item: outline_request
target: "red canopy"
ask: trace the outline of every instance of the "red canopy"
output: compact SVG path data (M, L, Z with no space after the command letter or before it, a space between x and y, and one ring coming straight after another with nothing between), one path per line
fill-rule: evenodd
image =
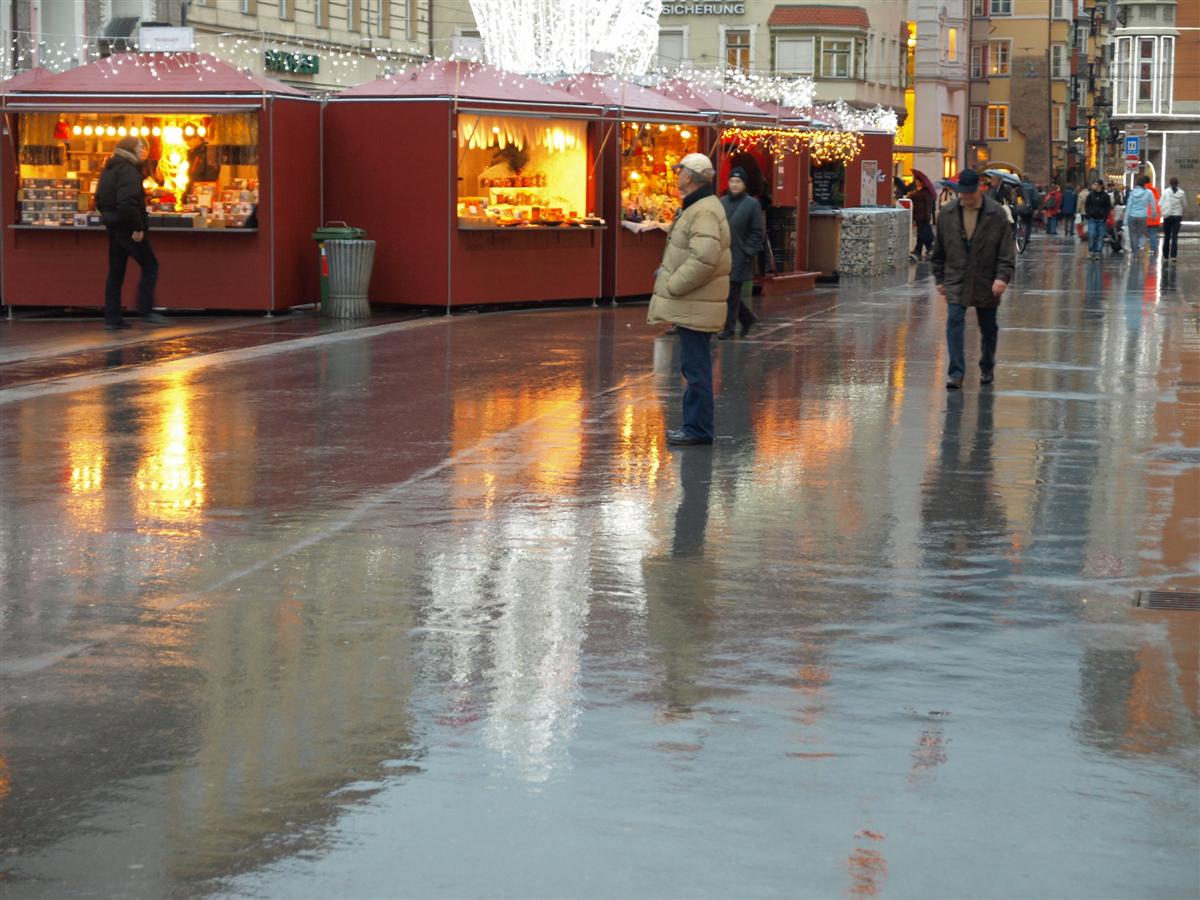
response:
M183 53L127 53L119 54L57 74L47 74L23 85L19 90L24 93L77 94L267 94L307 97L304 92L269 78L251 74L211 55L187 52Z
M7 91L14 91L23 89L28 85L42 78L52 74L49 69L38 66L30 69L21 71L0 83L0 90Z
M695 110L721 113L727 116L764 116L764 111L756 106L731 94L712 88L705 88L682 81L676 80L664 82L656 87L656 91L671 99L689 106Z
M517 74L506 72L480 63L452 60L429 63L347 89L337 96L347 98L384 97L420 97L503 102L515 105L530 104L579 105L580 99L555 88Z
M684 115L695 116L697 110L658 92L650 90L632 82L609 76L581 74L556 83L556 87L574 96L578 102L675 116Z

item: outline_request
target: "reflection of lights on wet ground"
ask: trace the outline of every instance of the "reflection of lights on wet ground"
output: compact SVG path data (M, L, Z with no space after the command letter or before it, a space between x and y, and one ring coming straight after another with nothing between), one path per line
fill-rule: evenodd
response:
M151 436L150 452L144 457L134 477L141 511L172 519L188 517L205 503L205 472L192 445L190 404L192 391L186 383L177 382L165 390L162 397L157 432Z

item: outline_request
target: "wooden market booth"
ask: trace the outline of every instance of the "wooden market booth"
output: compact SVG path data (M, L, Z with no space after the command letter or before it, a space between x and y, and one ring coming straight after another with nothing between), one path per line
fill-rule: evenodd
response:
M10 306L102 306L107 263L106 235L93 204L100 171L120 137L138 135L146 138L159 184L150 196L152 243L160 264L156 303L166 309L221 309L269 312L316 300L318 275L310 233L319 225L320 105L303 93L274 80L250 75L212 56L194 53L121 54L59 74L43 75L3 96L8 138L3 143L0 188L3 210L3 301ZM205 159L212 180L188 182L185 163L193 134L207 143L195 160ZM137 273L126 278L125 305L132 307Z
M325 217L363 228L378 242L370 299L375 303L444 307L599 298L602 294L602 254L605 223L596 215L603 204L602 169L598 164L602 141L601 110L548 85L481 64L462 61L437 61L351 88L332 98L325 107Z
M604 108L601 163L605 188L601 203L602 215L610 225L604 240L603 297L612 298L647 295L652 291L654 270L661 264L668 230L680 203L675 186L676 176L670 167L688 153L707 151L715 132L710 115L629 81L609 76L583 74L560 82L555 85L580 101Z

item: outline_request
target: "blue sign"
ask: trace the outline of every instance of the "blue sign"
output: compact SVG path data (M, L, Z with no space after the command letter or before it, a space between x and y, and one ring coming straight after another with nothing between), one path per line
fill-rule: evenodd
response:
M1126 136L1124 140L1125 144L1125 156L1140 156L1140 136Z

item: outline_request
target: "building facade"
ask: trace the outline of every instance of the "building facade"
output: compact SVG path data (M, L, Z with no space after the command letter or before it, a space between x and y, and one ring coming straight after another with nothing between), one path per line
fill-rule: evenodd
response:
M1110 39L1113 137L1119 141L1129 132L1138 132L1142 171L1154 178L1156 184L1163 185L1172 177L1177 177L1193 202L1200 189L1200 4L1191 0L1119 0L1113 3L1113 26ZM1197 203L1189 202L1188 219L1197 220ZM1123 161L1124 141L1116 144L1118 157Z

